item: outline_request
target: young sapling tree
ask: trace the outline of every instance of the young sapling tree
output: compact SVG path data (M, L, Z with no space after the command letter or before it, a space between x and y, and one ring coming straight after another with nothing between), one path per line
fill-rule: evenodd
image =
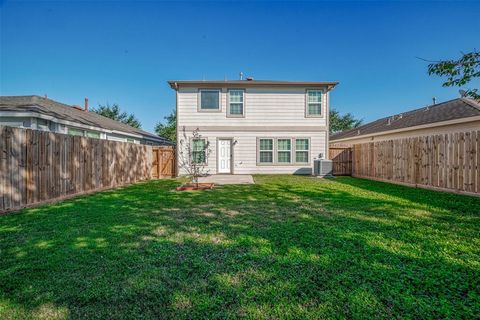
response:
M198 128L192 131L191 136L188 136L184 126L183 128L183 137L179 142L180 146L179 151L179 165L187 174L191 178L191 182L198 188L198 178L202 176L208 175L209 171L206 166L208 158L211 152L209 143L200 133Z

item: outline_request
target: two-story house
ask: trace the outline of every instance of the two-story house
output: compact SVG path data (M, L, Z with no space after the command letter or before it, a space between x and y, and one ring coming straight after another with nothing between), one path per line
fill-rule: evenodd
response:
M335 82L301 82L256 80L250 79L245 80L205 81L168 81L169 85L176 91L177 137L177 148L186 148L186 143L181 143L185 132L187 139L191 139L193 130L198 129L203 138L196 141L191 141L192 161L205 166L210 174L230 174L281 173L312 174L313 159L328 157L329 107L329 92L339 83ZM208 157L203 147L207 143L211 152ZM187 172L180 166L177 171L181 175ZM183 153L177 150L177 158Z

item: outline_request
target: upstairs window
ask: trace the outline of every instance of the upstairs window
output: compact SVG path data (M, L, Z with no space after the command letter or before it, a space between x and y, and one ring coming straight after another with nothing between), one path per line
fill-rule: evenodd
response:
M233 116L242 117L244 114L244 90L238 89L233 89L228 91L228 114L229 116Z
M220 90L200 90L200 96L199 101L200 103L199 110L204 111L219 111L220 109Z
M280 163L290 163L291 161L291 139L278 139L277 142L277 162Z
M322 97L323 91L321 90L307 90L307 106L306 115L309 116L317 117L322 115Z
M295 141L296 145L295 146L296 160L295 158L296 163L308 163L309 161L309 139L303 138L297 138Z
M273 163L273 139L267 138L269 139L259 139L259 163Z
M197 164L205 164L206 162L206 151L207 147L205 139L193 139L192 142L192 163Z

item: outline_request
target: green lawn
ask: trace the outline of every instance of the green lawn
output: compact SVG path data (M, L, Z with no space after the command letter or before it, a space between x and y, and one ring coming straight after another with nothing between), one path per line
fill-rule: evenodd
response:
M172 192L180 181L172 180L153 181L8 215L0 216L0 319L53 319L162 318L166 319L235 318L266 319L371 318L476 318L480 313L480 199L398 186L346 177L328 180L297 176L255 176L257 185L227 186L201 192Z

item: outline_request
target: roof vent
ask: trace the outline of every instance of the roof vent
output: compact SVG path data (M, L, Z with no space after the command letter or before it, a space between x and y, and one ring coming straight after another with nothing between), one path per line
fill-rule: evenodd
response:
M357 130L357 135L360 135L360 130Z
M398 120L403 118L403 114L400 114L392 116L389 120L391 119L391 122Z
M244 76L243 72L241 72L239 73L240 79L241 80L243 80L243 76Z
M435 105L436 103L436 99L434 96L432 99L433 104L431 105Z
M252 81L255 79L252 77L247 77L246 80L248 81Z
M84 108L83 108L78 105L73 105L72 107L78 110L84 111Z

